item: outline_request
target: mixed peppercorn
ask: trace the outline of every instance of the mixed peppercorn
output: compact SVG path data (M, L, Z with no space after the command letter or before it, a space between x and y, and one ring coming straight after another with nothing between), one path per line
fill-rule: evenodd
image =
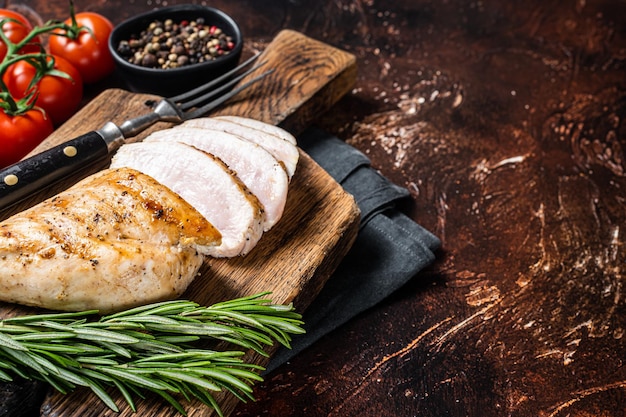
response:
M203 18L198 18L194 20L177 22L170 19L163 21L153 21L148 27L138 35L134 34L127 40L123 40L118 44L117 52L129 62L133 64L145 67L165 69L181 67L213 60L232 51L235 45L233 39L222 31L219 27L212 25L206 25Z

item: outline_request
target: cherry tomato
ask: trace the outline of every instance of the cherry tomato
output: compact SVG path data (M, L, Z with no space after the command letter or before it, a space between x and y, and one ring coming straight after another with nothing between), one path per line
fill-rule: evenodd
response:
M43 109L52 120L53 124L57 126L71 117L79 107L83 94L83 84L81 75L73 65L62 57L52 56L47 57L48 61L54 60L53 68L66 74L71 78L67 79L62 76L48 73L42 77L36 86L38 93L35 105ZM13 98L18 99L25 97L30 93L32 79L37 75L37 69L27 61L22 60L10 66L4 75L3 80Z
M22 114L13 116L6 114L1 108L0 111L0 140L0 167L6 167L20 160L31 151L49 135L53 132L53 126L50 118L48 117L40 110L32 109Z
M33 28L27 18L20 14L11 10L5 9L0 9L0 20L9 18L17 20L15 21L8 21L2 26L2 30L10 41L13 43L18 43L28 35ZM18 52L23 53L39 52L41 50L39 37L35 37L32 42L30 42ZM6 56L7 50L7 46L4 42L0 40L0 61Z
M52 35L49 40L49 47L51 54L60 56L71 62L81 74L84 83L93 83L104 78L114 70L114 62L108 47L108 40L113 29L113 24L105 17L99 14L90 12L82 12L75 15L78 28L83 27L89 28L91 31L84 29L79 31L74 38L74 33L58 30L52 33L61 33L68 36ZM67 19L65 23L72 26L72 19Z

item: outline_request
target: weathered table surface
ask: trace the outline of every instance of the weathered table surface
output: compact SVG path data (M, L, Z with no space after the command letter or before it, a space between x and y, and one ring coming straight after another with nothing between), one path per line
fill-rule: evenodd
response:
M386 301L351 321L271 374L254 392L259 401L237 407L233 416L504 416L625 416L626 401L626 297L624 291L626 172L626 43L626 2L599 0L564 2L558 0L498 1L369 1L215 0L210 3L237 18L250 45L264 46L282 29L291 28L357 55L359 72L356 88L327 114L321 115L317 123L365 152L385 175L408 188L415 198L405 211L444 241L437 262ZM76 8L101 12L116 22L166 2L75 0ZM23 0L45 19L61 17L68 7L65 0ZM121 83L114 77L88 90L88 96Z

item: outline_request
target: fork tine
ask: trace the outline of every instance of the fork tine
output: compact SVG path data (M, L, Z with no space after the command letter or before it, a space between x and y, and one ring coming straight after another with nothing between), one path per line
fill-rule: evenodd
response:
M205 104L189 112L183 113L183 119L187 120L201 116L217 107L240 92L269 75L275 70L271 69L257 76L243 84L231 90L226 94L222 95L216 99ZM236 79L231 81L229 87L233 85L247 74L244 74ZM202 97L203 101L210 97L214 96L217 90ZM200 100L198 99L194 101Z
M238 72L252 63L260 56L260 52L254 55L250 58L236 67L224 74L208 83L204 84L186 92L180 94L173 97L168 98L171 102L175 102L184 101L188 99L196 96L202 93L207 90L211 89L227 80Z
M265 62L263 62L230 79L227 83L221 85L217 88L211 90L196 98L189 100L180 100L176 104L180 110L186 110L205 102L209 99L218 95L222 95L227 90L231 88L246 76L265 64ZM201 86L200 90L208 90L207 85ZM194 95L190 95L192 98Z

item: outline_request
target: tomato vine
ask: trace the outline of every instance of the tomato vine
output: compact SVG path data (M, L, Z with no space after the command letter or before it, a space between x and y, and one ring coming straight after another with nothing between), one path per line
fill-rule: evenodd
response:
M51 20L33 27L24 15L7 9L0 9L0 127L11 130L0 139L0 167L16 162L29 152L51 132L54 126L60 125L76 111L82 99L83 83L97 81L82 75L86 68L76 65L76 58L84 59L86 54L91 53L88 59L93 59L95 47L100 48L98 58L104 54L101 49L104 45L111 61L104 71L102 61L92 63L90 70L95 66L99 67L98 77L103 78L114 69L108 48L108 38L112 24L103 16L90 12L75 13L73 1L69 0L70 18L63 20ZM106 31L93 30L90 21L84 19L84 15L95 16L105 23ZM41 39L48 39L48 45L44 46Z
M52 32L54 30L67 28L67 24L60 22L53 22L51 21L40 27L36 26L21 40L15 43L10 40L2 30L0 30L0 38L6 46L7 51L5 56L0 64L0 86L2 90L0 106L7 114L15 115L28 111L33 107L37 91L33 90L31 94L27 99L15 100L9 92L6 85L2 79L7 70L14 64L20 61L27 61L37 69L37 76L33 81L33 86L46 74L64 77L68 74L53 70L49 65L48 60L49 55L45 50L42 44L39 43L40 48L40 52L23 54L18 52L23 48L42 35ZM7 22L20 22L15 19L11 18L0 19L0 29Z

